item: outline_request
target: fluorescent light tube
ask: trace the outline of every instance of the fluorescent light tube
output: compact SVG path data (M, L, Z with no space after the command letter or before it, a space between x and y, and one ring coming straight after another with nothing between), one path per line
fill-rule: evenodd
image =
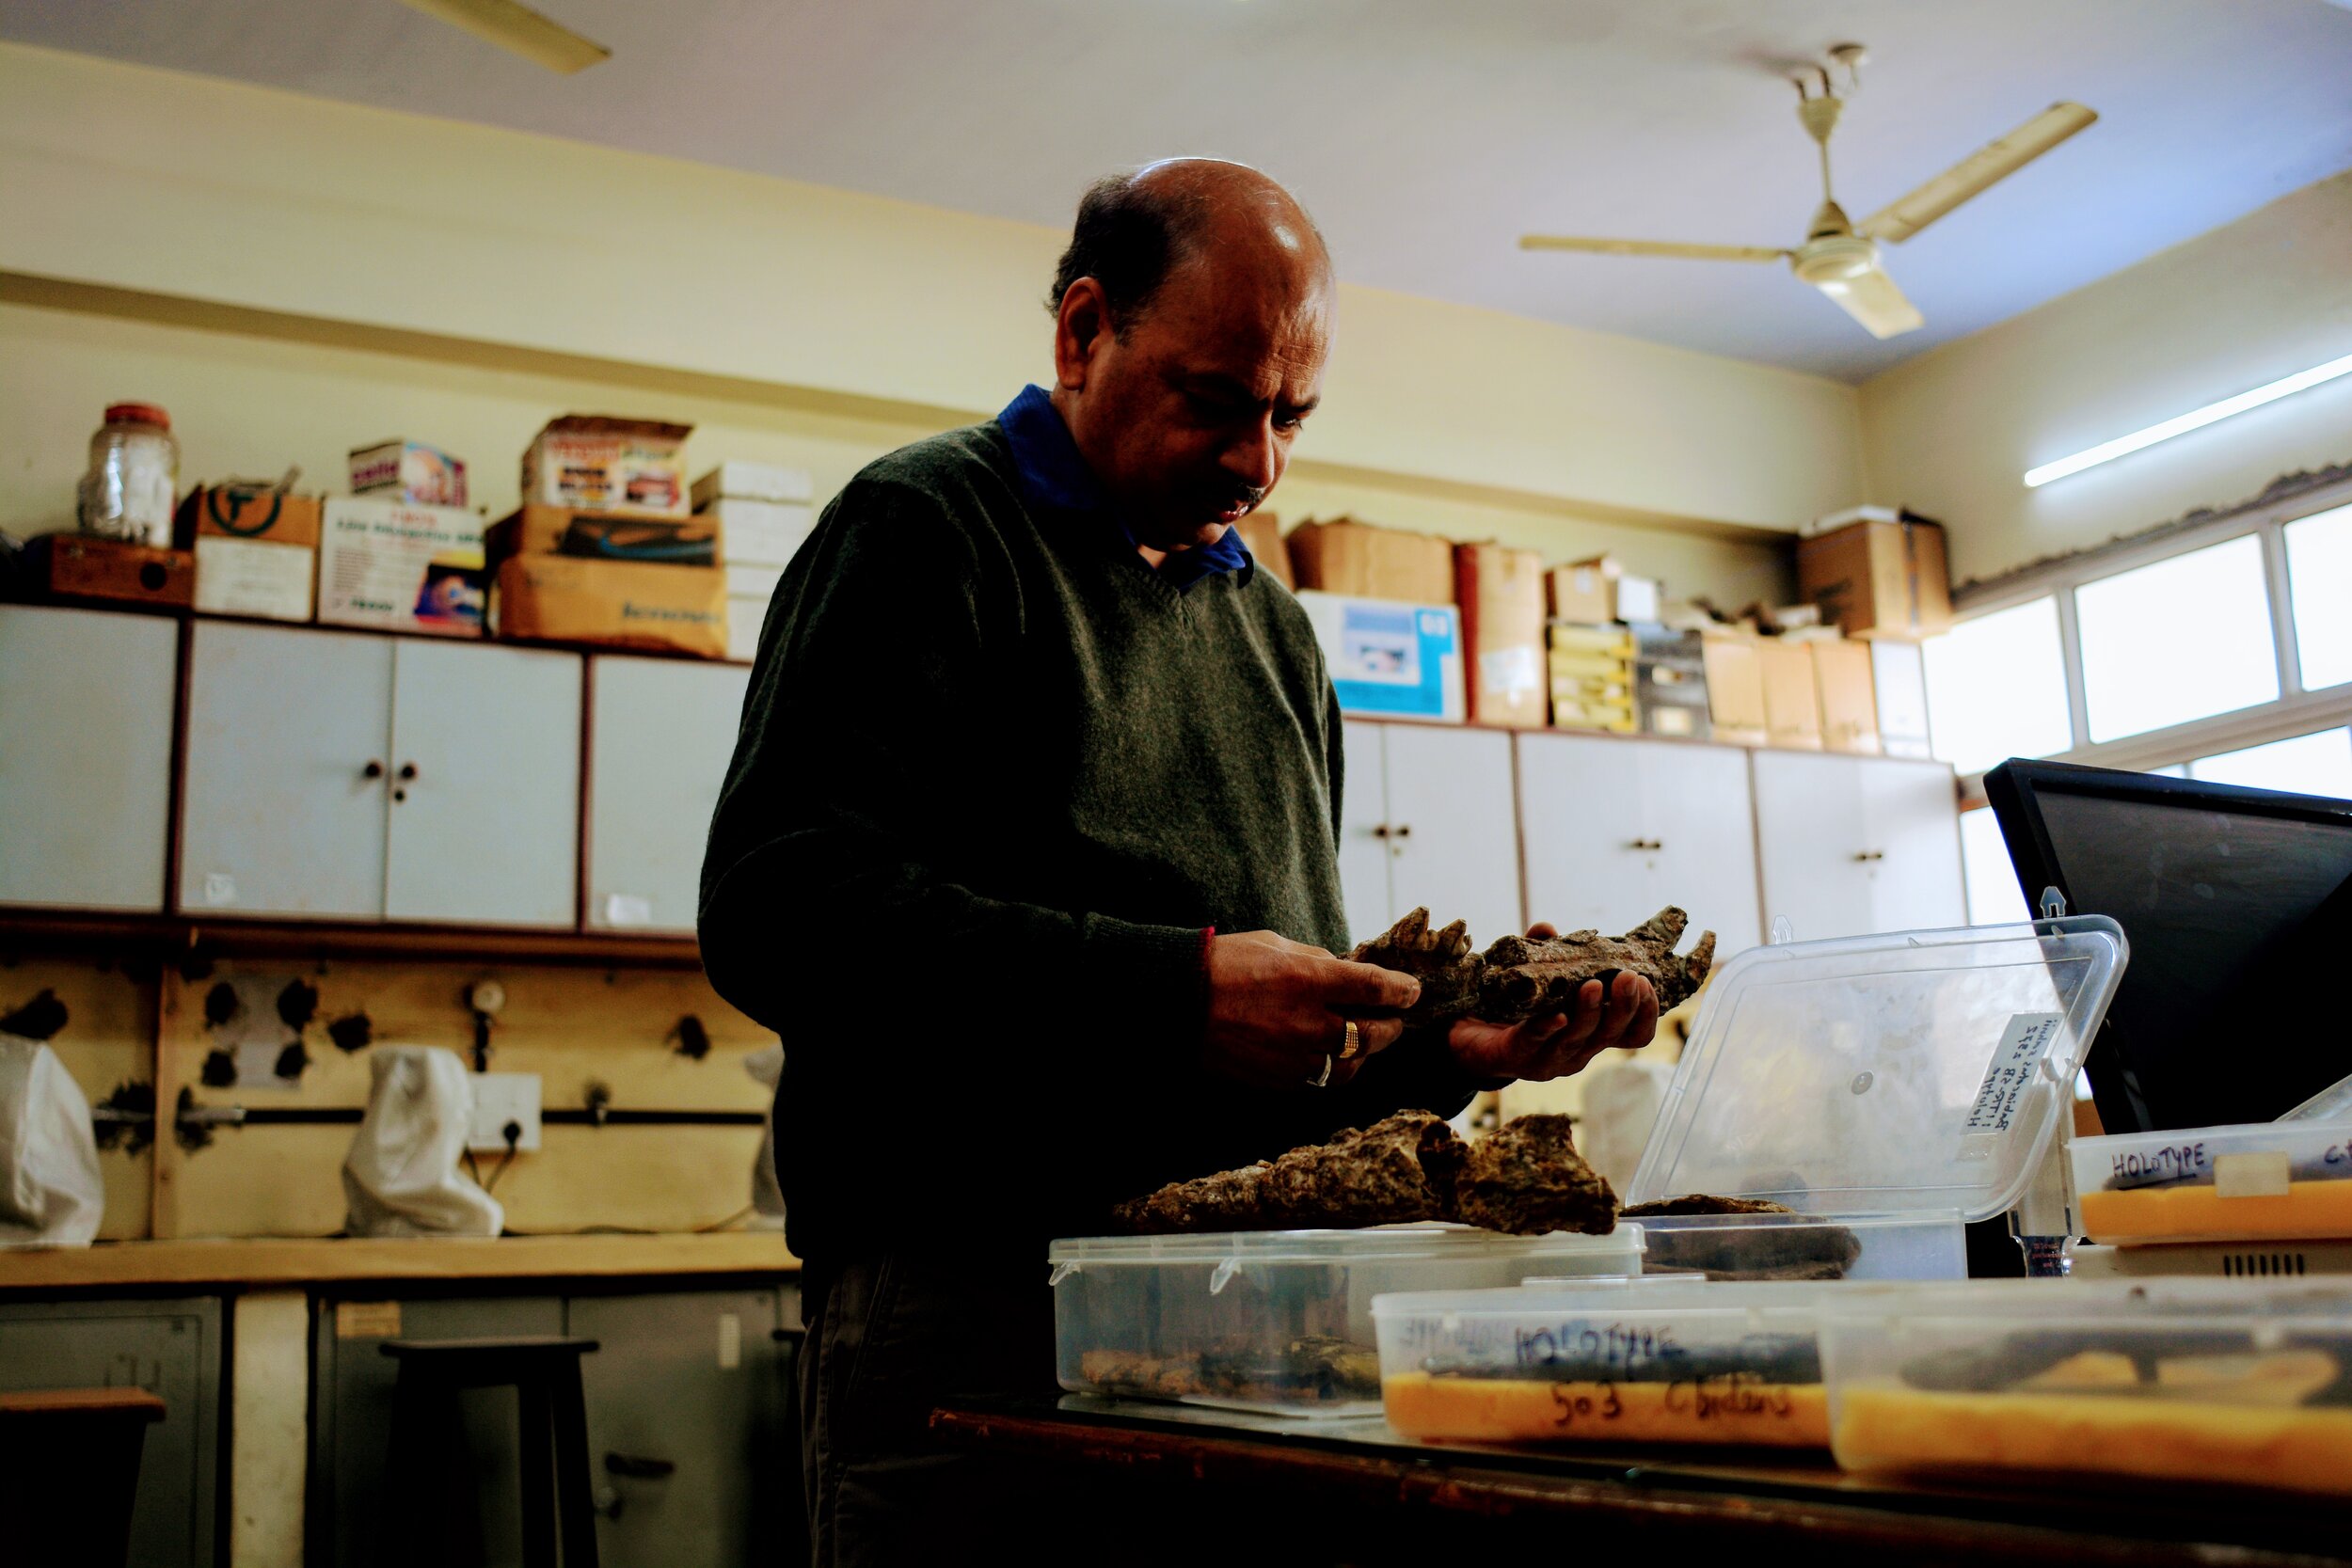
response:
M2036 487L2352 372L2351 354L2031 469L2023 476L2026 487Z

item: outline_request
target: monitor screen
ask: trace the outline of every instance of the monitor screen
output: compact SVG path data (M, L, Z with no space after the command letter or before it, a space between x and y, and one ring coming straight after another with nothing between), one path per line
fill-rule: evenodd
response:
M2109 1132L2151 1131L2273 1119L2352 1071L2352 1025L2336 977L2352 958L2352 802L2058 764L2009 762L1986 776L1986 789L2029 905L2055 885L2073 913L2108 915L2124 928L2130 961L2088 1064L2102 1125Z

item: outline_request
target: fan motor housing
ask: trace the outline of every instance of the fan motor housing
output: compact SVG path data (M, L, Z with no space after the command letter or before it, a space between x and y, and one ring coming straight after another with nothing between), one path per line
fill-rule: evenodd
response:
M1869 240L1850 234L1823 236L1810 241L1791 257L1791 268L1798 277L1810 284L1819 285L1848 281L1874 269L1878 264L1878 246Z

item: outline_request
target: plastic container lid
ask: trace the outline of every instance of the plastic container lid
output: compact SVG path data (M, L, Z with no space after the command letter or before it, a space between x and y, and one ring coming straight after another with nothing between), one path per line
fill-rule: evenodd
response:
M2105 916L2079 916L2028 924L1904 933L1753 948L1731 958L1714 976L1626 1199L1629 1204L1696 1194L1772 1199L1803 1212L1831 1216L1954 1212L1976 1222L2013 1207L2072 1109L2074 1081L2121 978L2129 952L2122 928Z
M1253 1264L1340 1264L1375 1261L1439 1261L1450 1259L1523 1258L1532 1259L1597 1255L1625 1257L1638 1269L1644 1241L1639 1224L1622 1224L1606 1236L1561 1232L1541 1236L1513 1236L1460 1225L1428 1224L1350 1229L1325 1229L1065 1239L1051 1243L1047 1260L1058 1270L1100 1264L1218 1263L1229 1259Z

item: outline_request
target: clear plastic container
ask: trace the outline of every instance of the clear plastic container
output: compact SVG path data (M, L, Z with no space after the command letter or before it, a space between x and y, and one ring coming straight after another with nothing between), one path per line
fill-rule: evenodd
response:
M1642 1217L1666 1243L1651 1251L1651 1265L1759 1279L1964 1277L1963 1222L1992 1218L2016 1204L2071 1110L2074 1078L2119 983L2129 952L2120 927L2101 916L1750 948L1724 963L1710 985L1626 1198L1629 1204L1696 1195L1772 1200L1808 1216ZM1732 1265L1708 1267L1704 1256L1745 1243Z
M88 468L79 484L77 512L82 532L158 547L170 546L180 452L165 410L152 405L124 403L108 406L103 426L91 437Z
M2352 1284L2197 1280L2102 1283L1993 1280L1895 1293L1857 1292L1822 1305L1820 1333L1836 1459L1851 1471L2010 1484L2145 1484L2222 1486L2352 1498Z
M2331 1120L2295 1120L2077 1139L2068 1149L2077 1207L2085 1234L2096 1242L2122 1245L2179 1242L2352 1238L2352 1117Z
M1727 1284L1651 1276L1637 1289L1621 1282L1382 1296L1374 1305L1386 1418L1391 1429L1422 1440L1525 1444L1645 1442L1827 1449L1828 1405L1816 1335L1823 1297L1869 1294L1869 1288L1842 1284Z
M1375 1228L1068 1240L1051 1243L1058 1380L1065 1390L1319 1417L1373 1415L1381 1409L1372 1299L1383 1292L1510 1286L1534 1275L1620 1275L1641 1272L1642 1227L1625 1224L1608 1236L1509 1237L1458 1226L1432 1225Z
M2352 1117L2352 1076L2348 1076L2325 1088L2277 1119L2282 1121L2312 1120L2337 1120Z

